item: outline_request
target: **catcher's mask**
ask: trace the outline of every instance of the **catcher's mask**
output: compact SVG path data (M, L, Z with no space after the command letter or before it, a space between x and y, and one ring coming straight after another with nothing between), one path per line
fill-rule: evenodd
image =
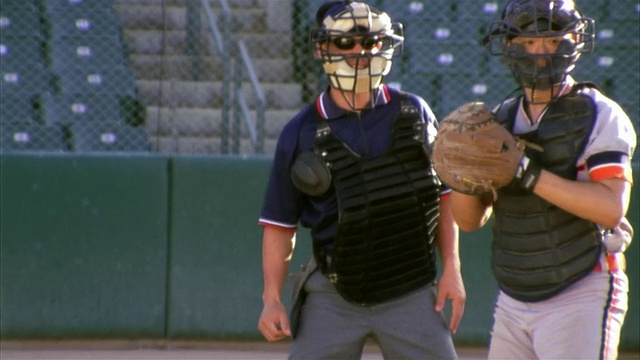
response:
M572 0L512 0L506 6L503 11L501 20L491 23L485 40L492 55L501 57L502 62L508 66L516 79L522 86L533 90L550 91L553 99L558 95L553 93L554 87L564 83L568 74L574 69L576 62L582 53L591 52L594 46L594 20L581 15ZM512 40L517 37L545 39L546 38L561 38L554 53L538 53L526 52L522 45Z
M340 91L345 100L353 110L357 110L355 100L356 94L365 93L371 93L380 87L383 77L389 73L392 63L392 57L401 53L404 39L402 25L398 23L392 23L388 15L361 2L353 2L348 1L334 1L323 4L316 13L316 21L319 27L311 32L310 41L315 56L322 61L324 70L329 77L332 87Z

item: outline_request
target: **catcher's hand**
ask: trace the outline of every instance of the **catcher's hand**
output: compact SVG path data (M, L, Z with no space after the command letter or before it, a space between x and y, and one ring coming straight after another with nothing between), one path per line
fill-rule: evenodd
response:
M515 137L495 120L490 110L482 102L474 102L462 105L442 120L434 145L433 158L434 167L441 180L454 190L465 194L478 195L489 193L497 194L496 190L511 184L515 179L517 184L531 192L539 176L541 169L532 162L524 154L525 142Z

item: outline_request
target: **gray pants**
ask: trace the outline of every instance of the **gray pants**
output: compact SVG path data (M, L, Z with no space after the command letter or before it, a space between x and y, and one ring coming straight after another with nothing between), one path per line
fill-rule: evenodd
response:
M377 340L385 359L456 359L457 355L454 348L450 332L443 316L435 312L436 291L434 287L428 286L395 300L368 307L354 305L344 300L325 276L317 271L309 277L304 286L307 295L300 317L300 326L291 348L289 359L360 359L366 340L371 337Z

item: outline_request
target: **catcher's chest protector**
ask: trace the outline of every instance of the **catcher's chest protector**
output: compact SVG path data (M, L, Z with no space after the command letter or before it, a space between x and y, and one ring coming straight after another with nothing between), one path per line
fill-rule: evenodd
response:
M538 301L550 298L592 271L598 260L601 250L600 234L595 224L562 210L536 195L523 192L514 188L505 188L499 191L498 199L494 205L495 219L493 230L494 235L493 254L493 270L501 289L510 296L522 301ZM574 90L551 105L536 131L519 136L543 147L544 152L527 149L527 155L547 170L573 181L576 177L576 160L584 149L596 119L596 108L592 99ZM519 100L505 106L498 115L499 121L504 124L512 123Z
M331 255L316 247L314 252L321 268L344 298L353 303L364 306L383 302L403 295L433 282L436 272L433 243L439 212L439 199L440 185L432 169L431 163L423 148L424 138L424 121L413 105L408 101L402 101L401 111L395 120L392 144L383 155L367 158L359 157L331 132L325 120L318 120L318 136L315 143L317 153L326 153L325 159L330 165L339 211L339 223Z

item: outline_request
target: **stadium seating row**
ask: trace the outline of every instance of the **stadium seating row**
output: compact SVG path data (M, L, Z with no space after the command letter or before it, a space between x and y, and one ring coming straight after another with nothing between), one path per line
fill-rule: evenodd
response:
M104 150L124 148L142 150L148 150L148 142L134 126L144 123L143 103L138 99L134 74L127 64L119 20L112 8L111 0L1 0L0 19L1 97L2 95L0 118L3 128L2 151L40 149L87 151L91 142L83 141L93 136L95 149ZM140 143L125 144L130 139ZM110 137L104 134L119 134ZM102 138L114 140L105 142Z

